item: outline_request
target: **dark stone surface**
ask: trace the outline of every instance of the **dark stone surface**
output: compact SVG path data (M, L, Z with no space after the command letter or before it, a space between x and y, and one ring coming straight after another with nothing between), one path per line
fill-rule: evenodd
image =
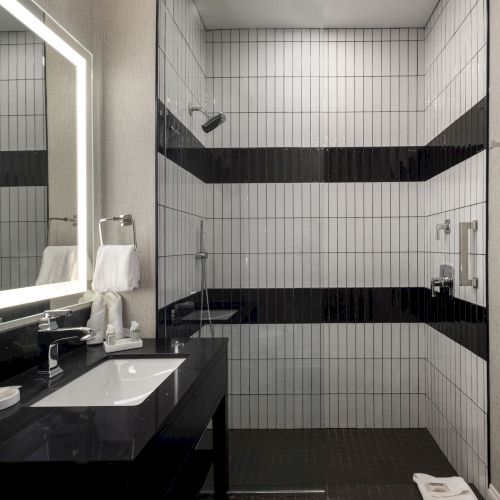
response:
M194 427L206 426L216 407L201 410L203 405L209 404L212 398L220 400L227 388L227 339L193 339L186 342L145 340L143 348L109 355L99 346L81 348L66 355L61 363L64 373L52 381L36 378L36 368L8 380L4 385L21 385L21 403L0 413L0 464L34 462L38 464L59 461L71 463L120 462L134 461L160 431L166 437L170 426L175 424L180 441L176 444L193 447L197 444L190 441ZM153 357L185 357L186 361L141 404L136 406L117 407L33 408L29 405L110 357L116 358ZM206 391L205 398L179 422L176 417L184 406L188 405L193 394L211 375L215 366L220 366L217 377L211 380L211 389ZM204 416L207 411L213 411L202 424L196 424L196 415ZM164 437L161 445L176 443L175 439Z

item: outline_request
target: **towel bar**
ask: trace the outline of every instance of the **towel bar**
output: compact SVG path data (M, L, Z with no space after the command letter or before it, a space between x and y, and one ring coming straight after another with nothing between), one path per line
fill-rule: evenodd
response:
M135 225L135 221L134 217L130 214L124 214L126 215L121 215L117 217L102 218L99 222L99 233L101 246L105 244L103 243L102 228L102 223L110 221L116 222L120 222L121 227L132 226L134 246L136 250L137 248L136 232Z
M75 228L78 224L78 219L76 215L72 216L74 217L49 217L47 221L47 244L50 244L51 238L51 222L55 221L68 222Z

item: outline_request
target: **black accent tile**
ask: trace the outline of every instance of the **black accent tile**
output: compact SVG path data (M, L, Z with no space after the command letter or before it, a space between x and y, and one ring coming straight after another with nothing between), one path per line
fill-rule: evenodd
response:
M319 182L377 182L424 181L467 159L486 148L487 112L487 99L484 98L437 136L424 147L357 147L323 148L205 148L187 128L159 101L158 106L158 151L203 181L209 183Z
M229 430L230 480L230 489L234 491L263 491L305 489L326 490L322 498L351 498L337 495L353 494L352 498L419 498L417 489L412 480L414 472L427 473L436 476L451 476L457 474L428 432L422 429L303 429L299 430ZM210 432L201 443L202 448L210 444ZM404 491L410 497L390 496ZM203 490L210 491L210 478ZM356 496L359 492L370 496Z
M425 322L448 337L484 359L488 360L488 329L486 308L454 297L443 296L431 297L430 289L424 288L409 287L405 288L293 288L277 289L273 288L255 289L209 289L210 309L236 309L240 312L231 318L227 323L238 324L274 324L356 322L377 323L400 322L408 323ZM200 309L200 294L198 293L161 309L159 313L159 335L170 337L188 337L199 329L199 323L183 324L180 320L172 322L171 314L179 305L188 301L193 302L193 309Z
M48 186L48 154L46 150L41 151L0 151L0 186L5 187L28 186Z

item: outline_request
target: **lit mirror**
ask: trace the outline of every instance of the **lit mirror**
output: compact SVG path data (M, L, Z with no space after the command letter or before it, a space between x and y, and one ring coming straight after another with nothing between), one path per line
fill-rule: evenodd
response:
M32 1L0 0L0 311L1 325L20 316L34 314L52 305L58 297L58 306L65 305L63 297L71 297L70 302L75 300L74 296L87 290L92 268L91 208L89 198L91 171L91 55Z

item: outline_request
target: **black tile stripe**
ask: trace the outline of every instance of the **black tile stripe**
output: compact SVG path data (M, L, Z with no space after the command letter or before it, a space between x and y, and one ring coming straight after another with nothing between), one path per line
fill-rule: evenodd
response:
M361 147L325 148L205 148L185 126L159 101L158 106L158 148L159 152L206 183L308 182L376 182L425 181L487 148L487 97L483 99L448 127L427 145L423 147Z
M206 177L208 158L208 151L188 129L160 101L158 101L158 152L162 154L175 163L196 177L206 182Z
M432 298L429 288L410 287L406 288L293 288L278 289L272 288L248 289L209 289L210 309L236 309L240 312L232 318L228 323L243 324L266 324L335 323L339 322L356 323L406 323L425 322L440 332L484 359L488 359L487 342L487 308L453 297L443 296ZM200 293L167 306L160 311L160 325L166 336L190 336L199 329L199 322L192 322L189 326L177 315L176 320L172 321L171 313L181 302L192 301L194 309L200 309Z
M48 152L44 150L42 151L0 151L0 187L31 186L48 186Z

